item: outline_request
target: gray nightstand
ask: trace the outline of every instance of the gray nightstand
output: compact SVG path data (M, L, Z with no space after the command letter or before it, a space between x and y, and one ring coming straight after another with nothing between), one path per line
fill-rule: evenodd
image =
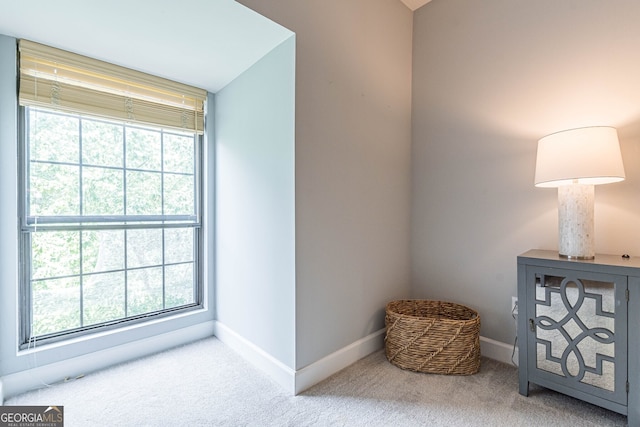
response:
M626 415L630 426L640 426L640 258L596 254L595 260L580 261L561 258L554 251L532 250L518 256L518 306L519 392L527 397L531 382Z

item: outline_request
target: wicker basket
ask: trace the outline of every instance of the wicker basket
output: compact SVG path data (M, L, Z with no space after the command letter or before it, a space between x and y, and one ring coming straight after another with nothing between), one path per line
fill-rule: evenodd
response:
M403 369L428 373L466 375L478 373L480 365L480 345L479 341L480 317L476 311L459 304L428 300L398 300L387 303L385 322L386 326L385 349L387 359L393 364Z

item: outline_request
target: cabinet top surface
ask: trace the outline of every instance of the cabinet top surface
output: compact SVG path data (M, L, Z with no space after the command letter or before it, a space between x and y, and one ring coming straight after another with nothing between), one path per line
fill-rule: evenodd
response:
M640 268L640 257L632 256L628 258L624 258L620 255L596 254L594 260L574 260L560 257L557 251L544 250L534 249L535 250L530 250L518 256L518 261L533 261L537 260L558 261L566 264L565 267L570 267L573 265L579 268L580 265L595 265L634 268Z

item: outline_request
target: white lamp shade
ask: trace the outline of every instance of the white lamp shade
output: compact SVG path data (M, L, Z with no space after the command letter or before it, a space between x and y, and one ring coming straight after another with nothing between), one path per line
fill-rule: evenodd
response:
M621 153L616 129L611 127L587 127L555 133L542 138L538 142L535 176L535 186L540 187L557 187L574 183L596 185L617 182L624 180L625 176Z

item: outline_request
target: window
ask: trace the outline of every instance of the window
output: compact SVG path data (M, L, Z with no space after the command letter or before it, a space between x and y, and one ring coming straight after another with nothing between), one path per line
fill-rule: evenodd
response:
M64 84L77 84L77 75L61 85L41 74L46 67L41 64L31 67L26 59L32 53L21 44L21 67L20 94L22 126L21 145L21 294L21 347L27 347L38 341L55 341L82 334L202 307L201 252L202 231L200 206L202 129L197 129L198 116L193 121L195 129L189 127L183 111L177 110L176 127L161 121L154 126L153 111L146 108L140 116L145 120L136 120L132 113L138 111L129 91L120 106L124 113L98 114L94 107L80 108L65 102L69 92ZM87 99L104 110L94 81L87 96L74 97L83 105ZM54 80L64 77L65 66L56 61L51 67ZM39 99L44 84L49 86L49 100ZM27 71L27 67L39 69L37 73ZM114 96L110 88L107 97ZM144 102L149 103L148 93Z

